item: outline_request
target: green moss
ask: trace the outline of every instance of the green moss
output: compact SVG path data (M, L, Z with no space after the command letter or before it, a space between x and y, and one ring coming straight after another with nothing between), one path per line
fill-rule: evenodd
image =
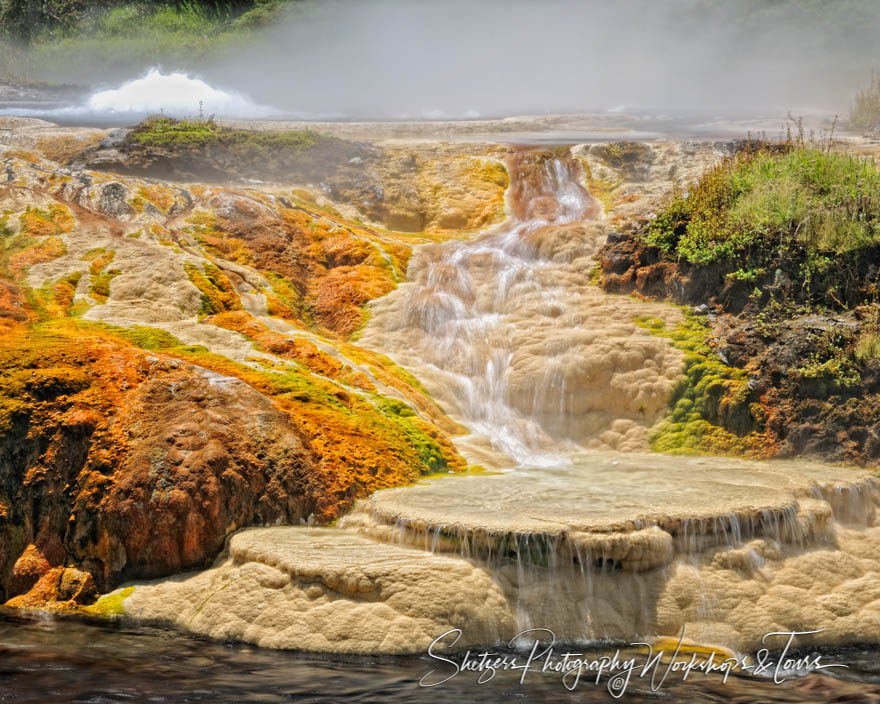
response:
M81 258L82 261L93 262L103 255L107 251L105 247L96 247L98 248L93 248L87 251Z
M674 388L670 403L671 412L652 428L650 438L651 447L653 451L677 454L747 454L755 440L749 435L757 429L760 418L749 391L745 371L726 365L711 349L705 341L709 331L706 324L696 316L687 312L685 321L670 330L662 320L645 316L637 317L634 322L653 334L671 339L675 347L684 353L684 374Z
M103 271L96 276L92 276L92 281L90 287L90 292L93 298L100 303L105 303L110 295L110 284L113 278L119 275L121 271L117 269L112 269Z
M148 350L165 350L184 346L182 342L170 333L164 330L143 326L133 326L129 328L114 328L114 332L136 346Z
M37 243L36 239L25 234L13 235L10 230L6 230L0 243L0 270L5 278L13 278L10 269L10 260L17 254ZM5 229L6 218L1 221Z
M238 295L229 279L215 265L208 263L203 263L202 268L191 262L184 262L184 268L190 280L199 290L201 294L201 315L210 315L226 311L241 309L241 305Z
M100 597L93 605L82 607L82 611L90 614L104 616L120 616L125 614L124 601L127 598L135 591L135 587L130 586L117 591Z
M270 282L274 296L287 308L294 317L304 322L311 327L315 327L314 320L302 292L285 278L271 271L263 271L264 275ZM279 311L269 311L275 314Z
M403 432L408 440L417 449L422 465L421 471L426 474L447 471L448 465L445 455L437 442L429 436L420 422L416 413L406 404L398 400L377 396L377 406L384 415L394 421Z

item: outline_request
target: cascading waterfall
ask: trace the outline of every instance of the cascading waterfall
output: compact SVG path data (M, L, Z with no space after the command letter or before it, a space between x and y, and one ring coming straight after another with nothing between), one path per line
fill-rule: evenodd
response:
M508 156L510 222L470 241L421 246L411 258L407 283L377 302L361 343L388 354L415 374L450 415L471 429L458 443L466 457L512 470L435 480L377 492L332 528L280 527L248 529L231 536L225 561L195 576L139 586L124 598L127 614L161 620L221 638L235 637L268 646L343 652L423 652L436 637L456 627L464 630L461 646L506 642L527 627L550 629L568 641L676 636L685 628L692 639L743 651L759 649L765 634L777 631L823 629L798 644L807 646L876 641L880 636L880 481L871 473L796 460L765 462L719 457L674 457L647 453L646 430L663 413L681 368L681 352L632 323L643 314L675 324L679 309L605 294L589 279L594 255L606 235L597 204L580 184L581 168L568 152L521 150Z
M563 452L586 446L604 432L614 436L599 446L639 445L639 431L663 409L681 357L631 324L635 313L610 305L607 297L589 281L594 254L605 238L599 203L583 188L581 165L567 152L525 150L512 153L507 160L511 183L508 193L509 222L471 241L426 246L417 251L407 276L411 282L373 305L373 316L360 343L387 353L420 376L446 409L474 433L461 445L464 452L483 462L487 446L505 457L489 463L502 466L545 466L560 463Z

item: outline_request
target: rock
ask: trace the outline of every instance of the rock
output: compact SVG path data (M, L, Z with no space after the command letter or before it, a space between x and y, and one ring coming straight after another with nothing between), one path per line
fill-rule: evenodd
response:
M35 545L29 544L18 558L13 566L12 573L9 579L7 588L10 595L18 595L29 591L40 578L52 569L52 564Z
M334 530L285 527L247 529L231 536L227 555L209 570L162 581L131 584L100 599L94 609L181 627L213 638L242 640L266 647L350 654L424 653L434 639L453 628L463 629L457 649L507 641L526 628L549 628L560 641L631 639L634 632L649 639L685 631L694 638L741 652L757 651L768 632L822 629L804 640L811 648L872 641L880 635L877 605L880 594L880 531L873 516L880 485L870 472L850 472L842 479L838 468L798 462L757 463L733 459L590 454L577 467L427 482L412 488L379 492Z
M91 604L98 594L95 584L90 574L70 567L57 567L46 572L32 588L25 594L13 598L6 602L5 606L16 608L33 608L68 609L73 607Z
M155 577L210 564L231 532L248 525L332 521L356 499L376 489L413 482L423 471L465 468L448 438L458 427L390 361L345 341L363 323L365 303L393 289L404 274L412 243L302 203L253 188L185 187L118 175L59 168L46 160L11 157L4 160L15 185L0 195L12 229L25 231L34 242L15 252L0 272L0 601L27 593L54 567L66 565L89 572L102 591L127 578ZM33 320L51 319L51 329L30 327Z
M293 648L320 652L397 654L423 652L438 635L467 623L466 642L496 643L513 628L514 616L499 584L483 569L460 557L439 556L405 547L386 545L337 529L280 527L245 530L231 537L229 557L210 570L185 579L128 587L103 599L121 598L126 616L182 626L215 638L245 640L269 648Z

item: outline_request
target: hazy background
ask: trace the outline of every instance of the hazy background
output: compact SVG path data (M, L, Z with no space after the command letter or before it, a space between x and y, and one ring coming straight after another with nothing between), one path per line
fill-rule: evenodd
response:
M768 0L447 0L443 1L397 0L308 0L294 6L277 26L263 33L255 46L204 68L204 73L215 81L247 91L254 99L287 110L382 117L485 116L623 108L742 111L823 108L845 110L853 91L880 62L880 1L839 0L812 1Z
M231 41L218 41L209 30L169 42L143 43L136 13L130 21L120 13L108 38L80 36L35 45L25 72L35 77L107 88L142 75L156 65L166 72L182 70L219 88L240 92L257 103L304 116L362 118L498 117L507 115L611 110L743 114L778 114L780 110L846 112L854 91L880 62L880 0L303 0L288 3L266 26L240 33ZM6 46L8 63L25 55Z

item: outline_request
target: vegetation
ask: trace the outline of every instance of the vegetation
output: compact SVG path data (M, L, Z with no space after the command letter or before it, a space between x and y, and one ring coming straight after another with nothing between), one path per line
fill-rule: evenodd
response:
M250 130L226 128L219 126L213 119L201 120L180 120L162 117L155 117L146 120L128 135L129 142L142 146L199 149L211 145L220 145L237 151L259 153L273 153L279 150L305 150L316 146L323 137L317 133L309 130Z
M199 289L201 296L201 315L208 315L242 308L238 296L232 284L219 268L212 264L204 263L201 269L196 264L189 262L184 262L184 268L191 282Z
M186 65L229 47L252 31L271 24L292 0L95 0L0 0L0 64L9 79L31 83L37 78L66 81L79 80L84 72L112 67L130 73L160 62Z
M124 601L127 598L134 592L135 587L129 586L118 591L107 594L98 599L93 605L82 607L82 611L93 615L102 616L121 616L125 614Z
M139 28L148 32L184 33L195 34L228 26L236 28L255 26L270 19L279 6L278 0L102 0L95 1L83 0L0 0L0 27L8 38L26 41L83 37L89 34L108 37L117 36L137 36Z
M634 322L654 334L671 339L673 345L684 353L684 375L674 389L670 402L671 413L653 427L650 439L653 451L677 454L700 454L763 455L762 440L759 430L765 416L763 408L751 398L746 372L725 364L706 342L708 329L704 320L686 311L684 322L670 330L661 319L637 317Z
M855 128L872 129L880 128L880 74L872 72L871 78L867 85L860 91L856 95L850 110L850 125Z
M876 287L862 275L880 246L880 172L872 161L813 147L797 141L745 150L708 171L689 192L678 192L642 235L647 244L658 247L664 256L695 267L715 269L729 287L757 289L774 286L800 301L842 309L877 297Z

